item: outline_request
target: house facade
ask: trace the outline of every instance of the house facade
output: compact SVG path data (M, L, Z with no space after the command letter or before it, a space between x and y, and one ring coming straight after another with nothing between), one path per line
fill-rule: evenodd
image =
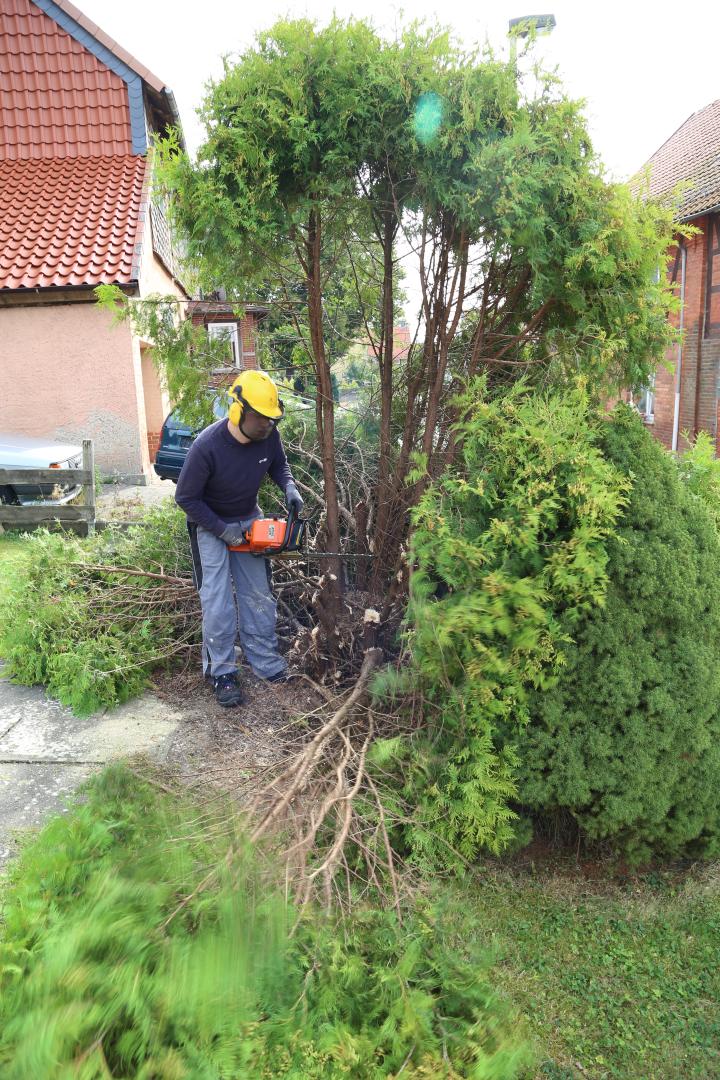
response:
M393 327L393 361L400 360L404 360L408 358L412 342L410 328L406 322L402 322ZM375 348L372 343L368 342L366 352L368 359L376 359L376 354Z
M165 84L106 35L67 0L1 0L0 11L0 431L74 442L93 438L97 465L103 473L141 483L150 475L152 457L169 404L153 367L151 344L133 333L128 323L113 325L111 316L97 307L93 290L99 284L117 284L132 298L157 293L176 296L182 311L189 299L183 285L162 201L153 191L149 152L153 136L180 125L173 97Z
M680 300L680 311L673 319L682 331L682 342L668 353L669 368L659 367L652 387L636 402L659 440L671 450L682 450L687 444L682 433L693 437L702 429L714 439L717 454L720 431L720 99L692 115L651 157L645 168L649 183L648 196L662 200L680 197L676 215L679 224L690 225L698 231L688 238L677 233L676 242L669 252L667 272Z

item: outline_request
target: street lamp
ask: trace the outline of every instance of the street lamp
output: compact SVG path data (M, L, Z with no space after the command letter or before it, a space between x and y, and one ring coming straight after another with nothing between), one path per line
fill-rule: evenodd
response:
M554 14L547 14L543 15L528 15L511 19L509 21L509 31L519 37L527 37L531 30L551 32L556 27L556 20Z
M556 26L555 16L550 14L542 15L528 15L514 18L509 20L510 51L510 62L514 67L517 63L517 44L518 38L527 38L532 31L549 34Z

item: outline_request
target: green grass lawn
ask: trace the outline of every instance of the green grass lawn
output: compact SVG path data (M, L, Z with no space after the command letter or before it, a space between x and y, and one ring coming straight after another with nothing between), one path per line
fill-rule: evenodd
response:
M720 865L708 866L687 874L660 872L618 882L584 882L576 867L573 873L534 872L491 864L483 869L482 880L463 892L463 906L477 917L479 932L485 933L498 958L493 981L520 1009L537 1052L537 1068L528 1076L558 1080L621 1078L625 1080L709 1080L720 1077Z
M0 604L4 598L8 580L7 570L9 566L20 561L26 556L28 547L25 535L7 532L0 534Z

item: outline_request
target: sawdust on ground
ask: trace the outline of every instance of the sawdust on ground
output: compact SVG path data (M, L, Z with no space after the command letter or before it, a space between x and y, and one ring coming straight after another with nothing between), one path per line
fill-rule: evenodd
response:
M171 707L181 712L184 718L171 738L166 761L191 786L212 786L236 794L241 798L256 791L264 779L306 739L316 710L327 708L327 701L300 676L285 683L274 684L259 680L243 664L239 674L245 700L238 708L222 708L215 700L212 688L196 670L180 673L159 673L153 679L153 692Z

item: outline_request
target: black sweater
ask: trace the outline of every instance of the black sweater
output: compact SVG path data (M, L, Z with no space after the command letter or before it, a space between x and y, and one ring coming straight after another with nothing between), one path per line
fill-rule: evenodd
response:
M267 473L284 493L292 478L280 437L276 429L263 441L241 444L229 433L227 419L222 419L203 430L190 448L177 483L175 498L177 503L195 523L220 536L228 523L235 523L253 516L258 511L257 497L260 484Z

